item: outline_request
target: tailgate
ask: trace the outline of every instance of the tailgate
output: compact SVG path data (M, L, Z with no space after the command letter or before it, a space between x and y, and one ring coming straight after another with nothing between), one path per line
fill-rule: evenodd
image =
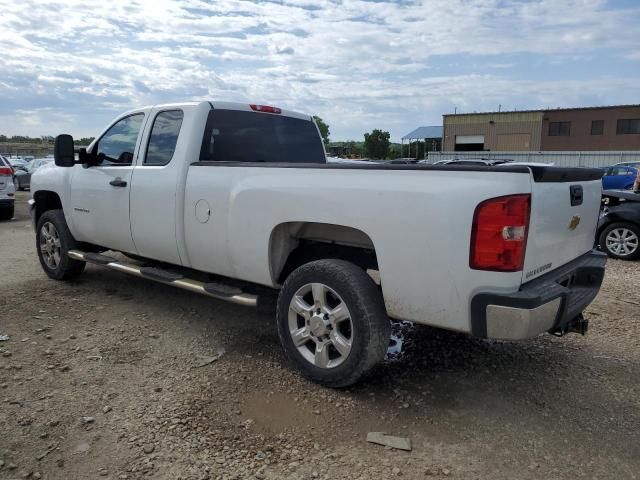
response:
M597 169L548 167L532 167L531 217L526 249L522 282L524 283L553 270L575 259L593 248L601 201L601 179L602 171Z

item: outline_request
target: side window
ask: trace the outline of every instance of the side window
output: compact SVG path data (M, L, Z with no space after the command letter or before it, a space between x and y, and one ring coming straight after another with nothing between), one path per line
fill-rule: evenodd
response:
M154 121L151 132L144 161L144 165L167 165L171 160L175 150L183 118L183 110L174 110L172 111L164 111L157 114Z
M138 136L144 117L144 113L139 113L123 118L112 126L99 140L95 148L98 160L101 166L114 165L129 165L132 163Z

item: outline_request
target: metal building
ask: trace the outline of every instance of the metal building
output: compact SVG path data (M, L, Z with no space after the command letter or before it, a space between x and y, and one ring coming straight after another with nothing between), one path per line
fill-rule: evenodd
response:
M640 150L640 105L622 105L618 106L594 107L563 109L476 113L443 115L443 151L604 151L608 150L623 151Z
M404 145L406 141L408 144L408 151L409 149L408 157L411 157L411 147L412 141L425 141L424 157L426 158L428 151L441 151L442 141L443 127L439 126L422 126L405 135L401 139L403 153L404 151ZM415 152L417 155L418 151L416 146Z

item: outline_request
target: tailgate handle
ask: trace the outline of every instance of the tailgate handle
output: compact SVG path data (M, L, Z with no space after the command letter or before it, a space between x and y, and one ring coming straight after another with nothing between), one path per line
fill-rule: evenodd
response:
M570 185L570 200L571 206L577 206L583 204L583 187L580 185Z

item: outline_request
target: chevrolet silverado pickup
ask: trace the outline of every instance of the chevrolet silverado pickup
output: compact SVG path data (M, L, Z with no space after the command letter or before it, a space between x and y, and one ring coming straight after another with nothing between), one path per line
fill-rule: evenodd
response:
M519 165L482 166L328 163L319 132L311 116L270 106L217 102L198 102L145 107L120 114L87 148L74 153L73 137L59 134L55 144L55 166L33 174L30 205L35 228L37 253L44 272L53 279L68 280L80 275L88 263L242 305L255 306L277 293L276 313L278 334L288 359L308 378L327 386L342 387L353 383L384 358L389 344L391 319L406 320L487 338L521 340L547 333L585 332L587 324L581 312L595 298L602 281L607 256L593 250L601 195L600 170Z

